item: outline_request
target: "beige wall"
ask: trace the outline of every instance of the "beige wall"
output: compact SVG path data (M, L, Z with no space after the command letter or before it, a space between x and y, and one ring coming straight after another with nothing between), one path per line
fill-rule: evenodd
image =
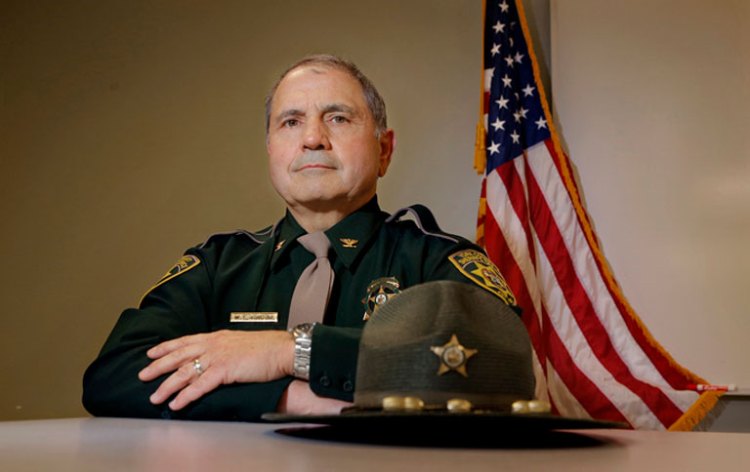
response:
M607 0L563 0L552 3L552 78L558 122L580 179L586 203L614 274L632 304L654 336L685 367L715 383L734 383L750 392L750 290L748 286L750 227L750 82L750 3L746 0Z
M398 143L393 165L381 185L381 205L390 211L418 201L431 207L447 230L473 238L479 180L472 168L474 130L479 106L482 13L480 0L383 0L368 2L344 0L288 0L284 2L238 0L0 1L0 89L2 104L0 134L0 210L3 218L0 239L2 322L0 333L0 420L81 415L80 380L85 366L94 357L122 309L137 303L141 295L190 246L202 241L211 233L239 228L258 229L279 219L283 206L267 182L262 107L266 90L285 66L309 52L332 52L354 60L377 83L389 106L390 123L396 130Z
M0 0L0 239L2 322L0 333L0 420L81 415L79 379L122 309L135 304L143 293L186 249L214 232L239 228L256 229L276 220L284 208L266 181L262 105L266 89L287 64L309 52L329 51L354 59L382 90L399 140L393 166L381 185L381 204L391 210L417 201L431 206L446 229L472 238L479 179L471 169L481 61L480 0L285 1L220 0L41 1ZM652 332L681 363L714 381L750 382L744 349L749 326L746 272L750 265L745 245L750 228L748 126L748 21L748 2L566 0L552 3L556 109L567 146L578 169L587 203L616 277ZM527 12L537 24L546 21L546 0L525 1Z

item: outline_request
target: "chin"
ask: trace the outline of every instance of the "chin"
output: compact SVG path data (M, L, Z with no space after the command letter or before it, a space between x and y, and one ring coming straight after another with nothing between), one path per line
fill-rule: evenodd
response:
M292 195L290 199L287 199L288 202L293 202L299 205L310 207L313 207L321 205L328 205L336 203L337 201L341 201L341 197L337 197L327 193L306 193L300 194Z
M296 202L303 203L328 202L341 200L346 198L346 192L338 192L337 188L332 185L322 185L306 186L299 186L293 187L292 197Z

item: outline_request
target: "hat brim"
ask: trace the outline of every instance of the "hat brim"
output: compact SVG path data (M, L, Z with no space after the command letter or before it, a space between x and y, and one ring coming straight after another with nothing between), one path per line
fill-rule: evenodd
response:
M337 427L354 427L375 430L426 430L435 428L436 430L459 429L491 428L496 431L521 432L537 432L568 429L629 429L627 423L577 418L571 418L547 414L512 414L503 412L451 413L443 411L394 412L375 410L352 410L338 415L293 415L278 413L268 413L261 415L263 420L273 423L300 423L326 425Z

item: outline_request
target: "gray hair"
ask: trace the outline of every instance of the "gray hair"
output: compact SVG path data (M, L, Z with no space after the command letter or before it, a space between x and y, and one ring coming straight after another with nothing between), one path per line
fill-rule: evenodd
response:
M285 70L274 84L266 98L265 103L266 133L268 133L270 122L270 116L273 98L281 81L292 71L298 68L309 65L320 65L340 70L347 73L353 78L357 80L361 86L364 96L375 123L376 129L376 136L380 136L387 128L387 120L385 103L381 95L373 84L359 69L354 63L333 55L325 54L308 55L292 65Z

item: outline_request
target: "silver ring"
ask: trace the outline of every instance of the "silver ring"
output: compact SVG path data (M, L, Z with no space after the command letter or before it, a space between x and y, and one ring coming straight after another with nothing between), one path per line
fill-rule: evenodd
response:
M193 366L198 375L200 376L204 371L200 360L196 358L193 362Z

